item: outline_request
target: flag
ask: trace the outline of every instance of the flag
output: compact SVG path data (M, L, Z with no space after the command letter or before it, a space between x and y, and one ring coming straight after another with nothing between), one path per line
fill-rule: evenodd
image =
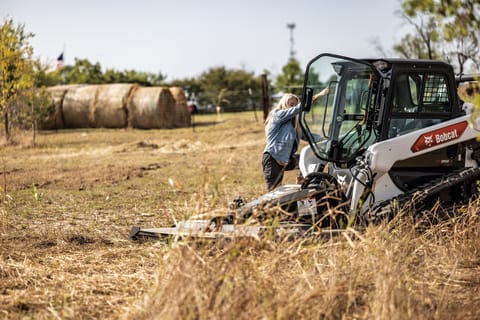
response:
M64 65L64 53L62 52L58 57L56 61L55 68L55 70L60 70Z

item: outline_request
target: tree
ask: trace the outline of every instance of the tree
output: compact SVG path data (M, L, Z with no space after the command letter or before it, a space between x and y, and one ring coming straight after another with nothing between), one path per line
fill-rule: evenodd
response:
M35 61L34 72L35 77L34 78L34 86L38 88L43 87L47 87L57 85L63 83L60 72L58 71L50 71L51 67L47 64L43 64L38 61Z
M297 94L301 94L301 89L303 85L304 74L300 66L299 60L294 59L290 59L287 64L283 66L282 71L283 73L278 76L275 81L275 86L278 91L286 91L291 92Z
M92 64L89 60L85 59L81 59L75 58L75 64L72 66L67 65L60 69L61 78L65 79L67 83L74 84L99 84L104 83L104 79L101 67L99 63Z
M437 28L435 19L432 17L427 17L426 22L424 17L419 17L417 21L407 16L403 17L414 27L415 33L413 34L408 34L404 36L399 44L394 45L393 49L403 57L406 58L429 59L436 59L440 58L439 49L438 50L439 34Z
M199 76L198 81L202 89L201 96L201 103L215 104L229 111L239 111L251 108L254 104L253 100L259 100L261 96L261 90L260 79L254 76L254 73L248 72L244 70L234 69L227 69L223 66L219 67L211 68Z
M107 69L103 76L103 83L135 83L144 86L157 86L164 85L164 81L166 77L160 72L157 74L145 72L140 72L133 70L117 71L113 69Z
M415 27L415 34L405 36L400 43L395 46L394 50L404 56L421 58L424 57L439 58L439 52L441 48L442 53L449 57L453 57L458 68L459 72L463 72L466 65L471 61L478 68L480 61L480 52L478 47L480 40L480 2L477 0L404 0L402 4L403 15L407 22ZM419 55L418 49L423 50Z
M33 49L28 40L33 37L34 33L29 33L24 30L24 25L14 25L12 18L4 21L0 29L0 110L3 116L6 136L7 141L10 141L10 136L9 109L21 90L33 87L33 66L32 59Z

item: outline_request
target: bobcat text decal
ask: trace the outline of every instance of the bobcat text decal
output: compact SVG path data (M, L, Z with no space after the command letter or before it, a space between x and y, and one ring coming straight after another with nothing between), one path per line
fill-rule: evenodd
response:
M411 152L416 152L444 143L454 140L460 137L468 126L468 121L464 121L459 123L442 128L422 134L411 147Z

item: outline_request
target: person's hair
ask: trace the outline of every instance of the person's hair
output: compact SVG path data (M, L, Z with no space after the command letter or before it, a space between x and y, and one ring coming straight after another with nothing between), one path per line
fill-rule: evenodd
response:
M276 109L286 109L290 107L288 104L288 101L292 98L296 99L298 103L299 101L300 103L299 97L295 95L290 93L285 93L287 94L284 94L277 104L275 108Z
M298 103L301 100L296 95L289 93L285 93L287 94L284 94L275 107L269 114L264 124L265 126L265 134L267 134L269 128L271 123L272 112L276 110L280 110L289 108L288 101L292 98L296 99ZM297 122L298 121L294 122L297 123Z

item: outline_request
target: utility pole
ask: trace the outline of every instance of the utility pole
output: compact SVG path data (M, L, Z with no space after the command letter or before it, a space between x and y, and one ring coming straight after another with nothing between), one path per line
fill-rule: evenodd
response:
M290 55L289 60L295 60L294 42L293 33L295 27L296 27L295 23L287 23L287 28L290 29Z

